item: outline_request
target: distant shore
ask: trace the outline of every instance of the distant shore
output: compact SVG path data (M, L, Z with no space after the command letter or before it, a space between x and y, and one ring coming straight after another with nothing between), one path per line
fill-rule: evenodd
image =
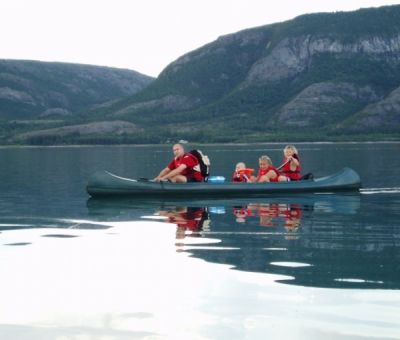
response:
M332 144L400 144L400 138L399 140L395 140L363 141L312 141L314 142L307 141L291 142L293 141L271 142L264 142L218 143L187 143L186 149L191 148L197 146L201 147L227 145L225 146L229 146L256 145L277 145L288 144L292 143L298 145L302 145L313 144L315 145ZM0 148L4 149L5 148L69 148L92 147L94 148L107 147L167 147L173 145L175 142L170 143L148 144L66 144L44 145L30 145L26 144L16 145L0 145Z

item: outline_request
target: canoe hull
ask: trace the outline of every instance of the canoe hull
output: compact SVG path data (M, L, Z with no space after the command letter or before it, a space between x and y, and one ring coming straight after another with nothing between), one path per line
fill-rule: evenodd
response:
M345 168L340 171L332 175L311 180L287 182L269 183L235 183L231 182L221 183L185 183L177 184L166 182L139 181L132 179L120 177L106 171L99 171L92 175L88 182L87 189L88 194L93 197L104 196L135 196L142 197L146 196L185 197L201 196L212 197L233 197L266 196L270 194L281 193L314 192L329 192L357 190L361 187L360 177L355 171L349 168Z

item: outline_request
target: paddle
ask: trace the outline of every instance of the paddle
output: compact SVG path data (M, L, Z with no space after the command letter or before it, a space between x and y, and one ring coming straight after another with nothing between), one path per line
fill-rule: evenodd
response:
M157 182L153 179L150 179L141 177L136 180L139 182ZM168 179L164 180L161 180L160 183L165 182L172 182Z
M136 181L141 182L155 182L153 181L155 180L151 179L141 177Z
M280 165L277 169L278 170L280 170L291 161L290 159L288 160L284 163Z
M282 164L276 169L279 170L281 169L291 161L291 159L289 159L284 163ZM298 158L297 154L293 154L292 157L298 160Z

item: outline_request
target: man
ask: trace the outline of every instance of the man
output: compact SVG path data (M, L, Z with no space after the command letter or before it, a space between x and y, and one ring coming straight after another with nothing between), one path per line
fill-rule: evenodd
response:
M196 157L189 153L185 153L184 147L180 144L175 144L173 147L174 158L167 167L163 169L160 173L154 180L157 181L163 181L168 180L174 183L199 182L203 182L203 178L200 171L200 167L198 161Z

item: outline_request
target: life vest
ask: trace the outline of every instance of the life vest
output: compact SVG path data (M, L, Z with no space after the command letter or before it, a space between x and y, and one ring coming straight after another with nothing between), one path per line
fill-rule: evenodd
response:
M237 182L248 182L254 171L254 169L248 168L243 168L245 169L240 169L234 172L232 176L232 181Z
M188 177L192 177L196 179L196 180L200 182L203 181L203 178L200 171L199 164L197 158L193 155L189 153L185 153L182 157L174 158L168 166L169 170L173 170L177 168L182 164L184 164L187 166L181 173L181 175ZM189 158L191 161L188 162Z
M294 181L296 181L300 180L301 176L300 175L301 168L300 163L298 156L295 158L299 161L299 165L298 165L295 170L291 170L290 165L291 162L289 160L289 163L285 157L284 161L284 164L281 170L282 174Z
M280 174L276 168L272 166L268 166L265 170L259 169L257 177L257 181L258 181L260 177L266 175L269 171L273 170L271 171L275 172L276 176L275 178L271 178L270 181L271 182L278 182L278 178Z

